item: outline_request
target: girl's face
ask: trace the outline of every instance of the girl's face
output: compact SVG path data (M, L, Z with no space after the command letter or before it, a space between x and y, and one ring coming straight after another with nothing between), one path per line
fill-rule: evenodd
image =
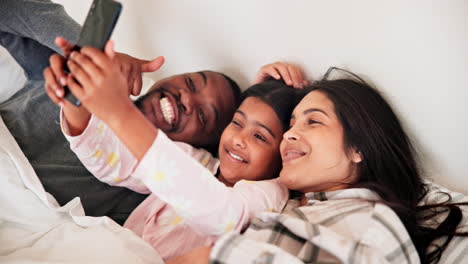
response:
M329 191L346 188L348 183L352 183L356 180L357 174L357 165L361 160L361 155L353 149L345 150L343 128L335 113L333 103L326 95L319 91L312 91L297 105L293 112L291 119L291 128L284 134L280 149L283 162L283 167L280 173L280 181L290 189L300 191L304 193L309 192Z
M231 123L226 127L221 136L219 148L220 168L221 174L219 178L231 185L242 179L249 180L262 180L272 178L276 176L281 166L281 158L279 152L279 145L281 141L283 130L280 122L274 110L268 105L256 97L248 97L243 102L235 113Z

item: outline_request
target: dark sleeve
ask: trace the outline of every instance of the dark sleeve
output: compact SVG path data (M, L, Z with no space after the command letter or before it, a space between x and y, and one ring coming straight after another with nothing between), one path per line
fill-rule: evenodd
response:
M32 80L37 79L42 79L42 73L45 67L48 66L48 58L55 52L60 52L59 48L53 43L57 36L62 36L74 43L78 38L81 26L72 19L65 11L63 6L51 2L47 0L2 0L0 11L0 45L4 46L20 65L23 68L28 79Z
M58 52L61 52L54 43L56 36L62 36L74 43L78 39L81 26L69 16L61 5L52 2L48 0L2 0L0 11L0 31L10 33L18 36L32 39Z

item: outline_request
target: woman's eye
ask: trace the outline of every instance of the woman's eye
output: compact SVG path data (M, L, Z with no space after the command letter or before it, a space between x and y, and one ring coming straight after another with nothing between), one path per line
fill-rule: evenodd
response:
M234 120L232 120L231 123L238 127L241 127L240 123Z
M254 136L258 139L262 141L266 142L266 140L263 136L259 134L255 134Z
M317 121L312 119L309 119L307 122L307 124L311 125L315 124L319 124L321 123Z

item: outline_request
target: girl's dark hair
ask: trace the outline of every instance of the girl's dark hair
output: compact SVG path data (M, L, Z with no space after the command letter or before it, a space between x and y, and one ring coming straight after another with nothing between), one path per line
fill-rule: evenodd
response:
M269 80L252 86L243 92L241 102L243 102L246 98L251 97L255 97L261 100L272 108L275 112L282 125L283 131L286 131L289 127L290 118L293 111L295 107L300 101L307 93L305 90L296 89L288 86L282 81L278 80Z
M347 79L324 80L314 82L309 88L313 91L319 91L323 93L333 102L335 112L343 127L345 148L353 147L363 156L358 169L358 181L350 187L367 188L374 191L380 195L386 204L394 210L405 226L417 250L422 263L430 263L438 261L447 245L455 235L467 236L467 233L457 233L457 225L461 222L462 214L460 208L456 205L466 205L465 203L449 204L451 198L449 194L445 193L449 199L443 203L419 206L428 192L428 186L423 182L422 171L418 164L417 154L413 145L391 107L379 92L360 78L353 74L359 80ZM435 219L441 211L441 207L450 212L444 221L435 228L428 227L427 221ZM434 250L428 252L429 247L435 240L440 238L445 239L441 246L436 246Z

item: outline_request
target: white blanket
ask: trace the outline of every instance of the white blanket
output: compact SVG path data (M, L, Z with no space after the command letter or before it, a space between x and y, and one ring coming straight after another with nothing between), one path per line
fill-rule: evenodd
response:
M74 199L61 208L53 197L44 190L36 174L0 117L0 263L163 263L157 252L145 242L130 231L120 226L107 217L86 217L79 198Z

